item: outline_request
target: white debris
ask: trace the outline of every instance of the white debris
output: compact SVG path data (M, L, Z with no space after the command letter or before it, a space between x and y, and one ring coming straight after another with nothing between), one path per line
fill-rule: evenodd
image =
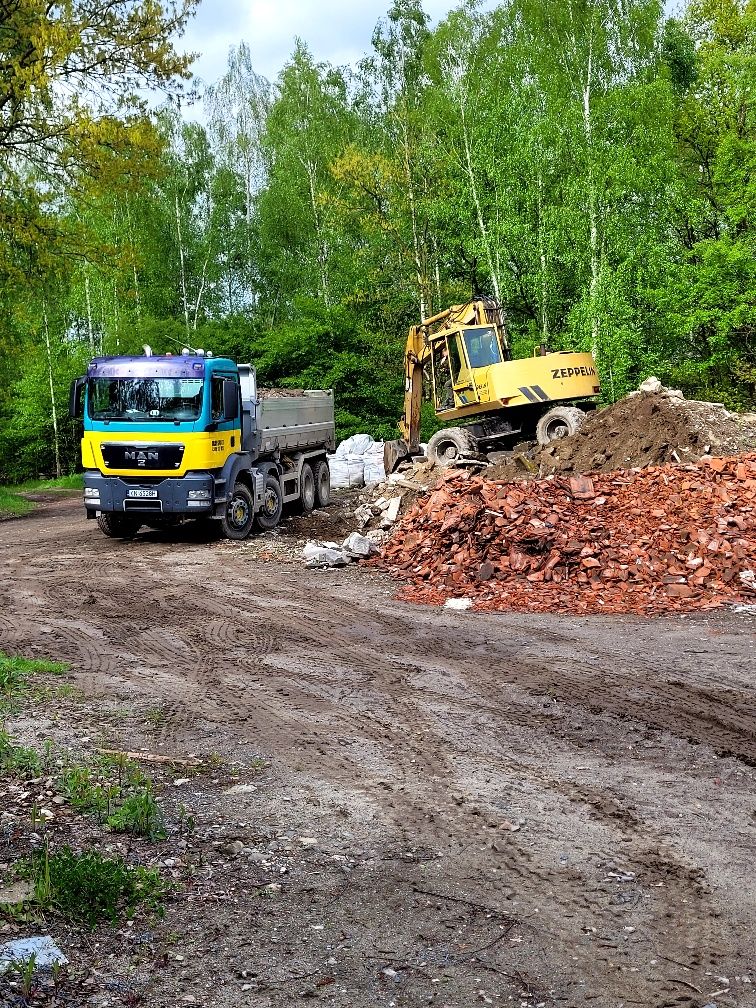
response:
M653 393L657 393L661 391L663 387L661 382L658 378L651 376L641 383L638 388L639 392Z
M380 524L381 529L388 529L395 523L398 517L401 505L401 496L390 499L383 513Z
M387 538L387 534L384 530L378 529L374 529L366 532L366 536L380 551L380 548Z
M324 568L345 566L348 562L339 545L335 543L311 541L306 544L302 552L302 557L307 568Z
M455 610L467 610L471 608L473 604L473 599L465 597L458 598L448 598L444 604L444 608Z
M35 936L12 941L0 946L0 973L6 972L12 964L29 962L34 957L34 968L48 968L54 965L66 965L68 960L49 935Z
M355 509L354 514L360 524L360 528L364 528L372 519L374 514L373 507L369 504L362 504Z
M371 540L357 532L354 532L343 541L342 550L345 557L356 560L367 558L372 554L378 552L377 548Z
M743 585L743 586L752 591L756 591L756 574L751 570L744 570L739 573L739 579Z

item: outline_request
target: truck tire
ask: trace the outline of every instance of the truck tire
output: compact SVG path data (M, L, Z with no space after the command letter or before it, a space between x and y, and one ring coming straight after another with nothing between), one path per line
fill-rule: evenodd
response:
M252 530L254 519L254 500L251 492L245 484L238 482L234 487L226 506L225 511L221 519L221 525L224 535L228 538L234 540L242 540L247 538Z
M317 506L321 508L327 507L330 503L331 498L330 475L330 471L328 463L325 459L321 459L315 466L314 476L316 497Z
M111 538L130 539L134 537L141 527L142 523L125 515L109 512L101 512L97 517L97 523L101 531L107 536Z
M272 530L279 524L283 509L283 496L281 484L276 477L269 475L265 481L263 500L261 508L255 516L257 527L264 531Z
M555 440L575 434L586 418L585 412L578 407L566 406L556 406L546 412L540 419L536 427L536 438L540 446L545 446Z
M450 428L439 431L430 438L427 448L426 456L429 461L441 467L447 466L455 461L459 456L467 454L474 454L476 450L476 442L470 433L463 428Z
M306 513L310 512L315 508L316 502L316 486L314 474L311 466L306 462L302 468L300 480L300 502L302 510Z

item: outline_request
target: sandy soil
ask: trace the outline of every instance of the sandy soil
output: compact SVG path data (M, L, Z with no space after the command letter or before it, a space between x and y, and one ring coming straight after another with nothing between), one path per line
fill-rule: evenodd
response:
M196 833L179 853L195 873L182 876L160 931L166 953L140 957L138 942L103 938L108 960L89 943L99 973L132 985L102 984L61 1004L275 1006L314 998L338 1006L463 1006L481 1004L669 1008L756 1007L754 860L756 852L756 706L753 610L651 620L461 613L394 602L395 584L374 571L306 571L297 557L305 520L241 545L215 539L206 532L143 533L133 542L109 541L85 520L78 500L51 498L28 517L0 524L0 650L70 661L86 701L65 705L43 725L19 725L29 738L49 734L169 754L209 756L234 772L163 784L168 805L178 791L196 816ZM224 854L219 845L239 840L244 852Z

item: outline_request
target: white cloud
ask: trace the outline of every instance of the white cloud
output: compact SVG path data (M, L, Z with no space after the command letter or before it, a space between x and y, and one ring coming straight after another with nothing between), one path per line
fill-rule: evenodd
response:
M204 0L184 36L182 48L199 54L193 70L202 81L212 84L224 73L229 48L244 40L250 47L254 70L273 81L293 51L296 37L303 38L316 60L341 65L354 63L371 50L371 38L375 25L387 12L390 0L365 0L358 4L351 0L322 0L318 3L301 0ZM424 8L434 24L457 5L444 0L425 0Z

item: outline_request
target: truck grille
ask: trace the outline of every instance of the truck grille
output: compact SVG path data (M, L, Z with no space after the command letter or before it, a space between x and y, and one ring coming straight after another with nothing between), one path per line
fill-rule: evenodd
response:
M185 446L181 444L169 443L145 444L103 443L101 447L103 460L106 467L116 469L167 470L178 469L182 462Z

